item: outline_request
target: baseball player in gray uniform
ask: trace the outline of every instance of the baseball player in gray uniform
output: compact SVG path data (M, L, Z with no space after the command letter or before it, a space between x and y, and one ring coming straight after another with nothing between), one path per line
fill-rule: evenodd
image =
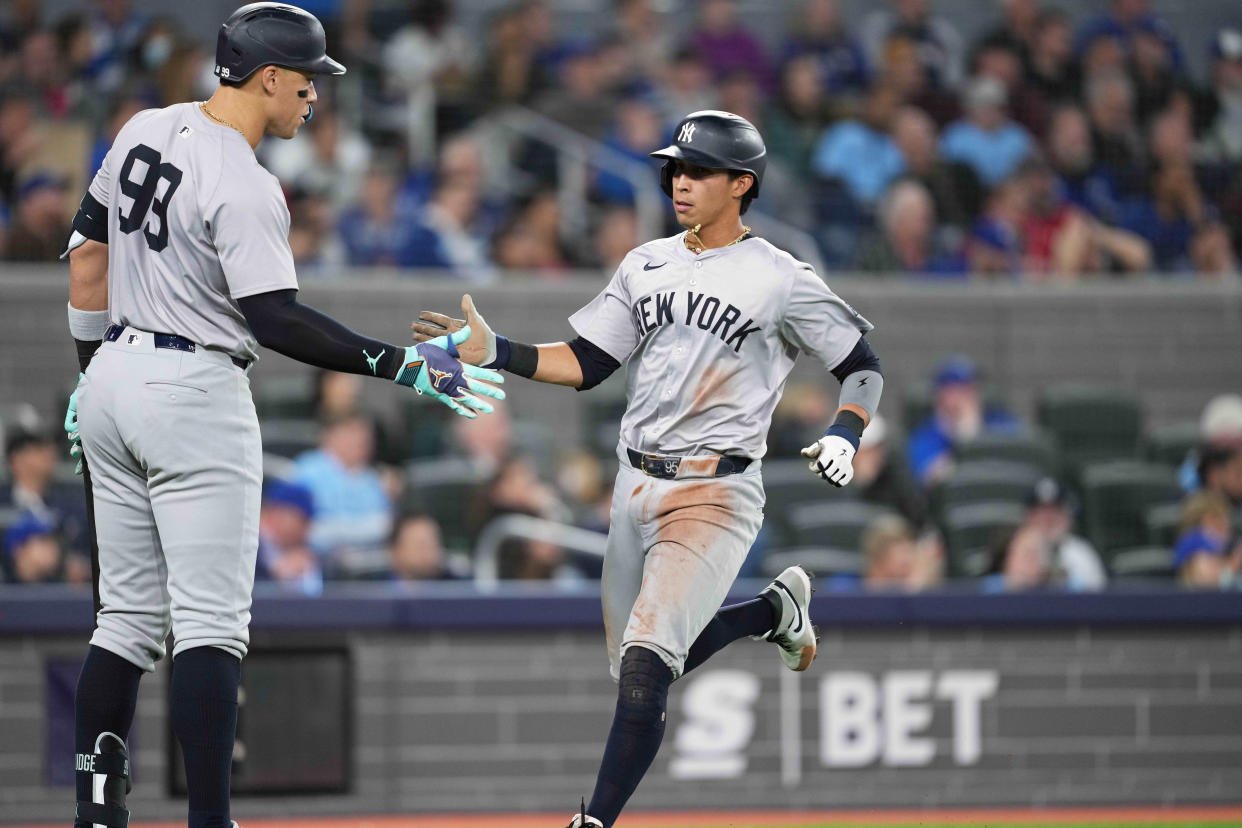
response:
M804 450L813 472L837 487L848 484L861 433L878 405L883 382L878 360L862 336L873 326L828 288L812 268L750 233L740 219L761 188L766 153L761 136L747 120L726 112L703 111L690 114L676 127L674 144L651 154L665 160L661 186L672 199L683 233L641 245L626 256L604 291L568 320L579 336L568 342L531 346L495 335L465 296L466 321L424 311L414 328L416 341L431 341L468 324L474 335L460 347L463 360L551 383L590 389L623 364L627 366L627 408L620 427L619 460L601 588L608 654L620 694L593 797L570 825L611 827L655 756L662 738L669 684L733 641L748 635L773 641L790 670L806 670L816 654L816 636L806 612L812 591L809 573L797 565L784 570L755 600L720 608L761 526L765 496L759 469L771 417L796 356L808 352L841 381L840 410L824 437Z
M256 3L239 8L221 27L217 47L218 88L209 101L140 112L122 128L83 200L69 245L71 279L69 317L84 371L71 406L68 427L78 433L90 473L98 548L98 613L76 694L77 826L125 827L129 769L125 741L133 717L139 678L162 657L170 628L174 637L170 719L185 759L190 828L230 828L229 790L241 660L247 652L262 476L260 435L248 376L260 344L318 367L386 378L436 398L466 417L492 411L484 397L503 398L496 372L459 364L451 337L407 348L362 336L297 301L298 286L288 239L290 219L278 181L258 165L253 150L266 134L289 139L312 113L315 74L343 75L345 68L326 55L323 26L312 15L286 4Z

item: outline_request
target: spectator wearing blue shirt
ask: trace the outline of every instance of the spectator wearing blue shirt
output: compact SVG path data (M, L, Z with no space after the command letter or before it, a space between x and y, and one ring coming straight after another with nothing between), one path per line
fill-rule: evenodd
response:
M868 208L875 204L888 186L904 169L904 162L898 148L889 135L892 119L899 101L896 92L886 85L876 84L869 92L861 120L847 120L830 127L819 139L812 160L813 171L822 178L841 180L852 199Z
M985 76L974 79L970 84L965 95L966 117L948 127L941 138L941 153L946 158L968 164L986 185L991 187L1008 177L1033 150L1033 142L1025 129L1008 118L1005 111L1007 97L1003 84L995 78Z
M1066 200L1107 223L1114 224L1120 219L1121 201L1116 181L1110 170L1096 163L1089 125L1085 114L1078 106L1066 105L1056 110L1051 117L1045 141L1048 153L1048 159L1057 177L1058 186L1062 195Z
M1166 21L1150 12L1148 0L1113 0L1109 11L1090 19L1080 27L1075 40L1077 54L1081 57L1088 47L1100 37L1112 37L1123 43L1128 51L1133 51L1133 39L1140 34L1157 37L1166 47L1175 67L1180 70L1184 65L1184 57L1173 30Z
M313 496L314 518L311 523L310 544L327 571L347 573L374 569L377 563L382 567L384 559L384 548L392 520L392 505L377 471L372 464L374 441L371 424L361 414L345 414L330 421L323 427L319 448L302 455L296 460L294 481L309 489Z
M488 257L486 241L473 229L481 198L476 182L461 178L451 178L438 182L431 199L414 223L405 255L401 259L402 264L411 267L451 270L460 279L476 283L493 281L496 273Z
M660 145L666 136L659 111L647 96L634 89L619 102L614 120L603 142L605 147L621 156L642 164L643 168L650 168L648 154L650 147ZM634 186L628 179L611 171L612 166L606 157L600 159L598 174L595 181L595 191L605 201L611 204L633 205L635 200Z
M258 552L256 562L256 579L275 581L292 590L307 595L320 595L323 588L323 573L319 560L309 545L309 530L315 514L313 492L304 485L276 479L264 488L260 515Z
M861 45L845 27L840 17L837 0L807 0L795 24L789 32L781 49L780 64L783 72L790 61L808 56L813 58L826 90L833 95L862 95L867 89L869 74L867 61Z
M1158 269L1174 272L1229 273L1237 270L1228 234L1218 220L1215 206L1208 202L1197 179L1193 161L1193 138L1188 118L1178 110L1168 109L1155 118L1151 130L1150 154L1155 164L1150 196L1134 198L1126 204L1122 214L1121 226L1150 241Z
M373 165L366 175L359 202L342 215L337 225L349 264L359 266L410 266L419 253L418 247L426 241L426 233L398 209L397 193L399 181L395 170L383 165Z
M916 479L926 486L944 480L953 470L955 449L982 433L1014 431L1019 424L1011 414L999 409L985 407L978 386L978 371L973 361L965 357L955 356L945 361L938 369L934 379L934 408L928 419L911 434L907 449L909 462Z
M40 583L62 581L62 554L54 525L43 520L31 512L25 512L5 531L3 568L9 580L19 583Z

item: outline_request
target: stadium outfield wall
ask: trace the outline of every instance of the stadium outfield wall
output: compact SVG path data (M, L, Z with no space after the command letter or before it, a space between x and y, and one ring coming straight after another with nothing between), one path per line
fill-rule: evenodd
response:
M928 377L939 360L949 353L967 353L980 363L987 382L1007 398L1019 414L1030 415L1039 390L1066 381L1132 390L1142 398L1149 425L1197 420L1202 407L1214 394L1242 389L1242 282L1210 283L1168 279L1095 280L1069 286L971 282L935 283L859 278L830 274L828 282L878 326L870 338L882 360L887 380L882 412L898 415L903 389ZM470 291L491 324L508 335L529 342L557 341L574 335L565 319L605 285L605 275L598 272L573 273L554 281L511 276L490 287L390 271L350 272L328 282L304 279L303 298L362 331L398 342L408 342L409 321L425 308L457 313L461 292ZM48 414L59 412L77 373L65 316L68 276L65 266L5 266L0 274L0 400L7 404L26 399ZM583 397L569 390L511 380L507 387L514 416L557 426L559 434L582 423ZM256 390L308 373L306 367L267 351L252 372ZM368 400L381 406L402 396L404 389L373 383L366 386ZM824 372L810 359L801 359L792 377L824 382ZM620 373L591 396L623 395ZM827 386L835 396L837 383L827 378Z
M943 593L914 596L816 596L811 615L823 632L819 660L805 675L785 671L770 644L741 641L674 685L664 749L633 803L634 809L864 809L900 807L1238 804L1242 784L1242 603L1236 594L1138 590L1097 595ZM255 601L251 657L245 663L236 765L234 813L240 818L447 812L568 812L590 789L616 695L604 659L597 592L529 589L478 593L468 586L410 591L371 585L371 589L340 588L319 599L264 593ZM72 803L72 696L91 621L89 590L0 587L0 769L0 823L63 821ZM168 664L161 664L143 683L132 741L136 787L130 801L136 820L176 820L185 810L167 717Z

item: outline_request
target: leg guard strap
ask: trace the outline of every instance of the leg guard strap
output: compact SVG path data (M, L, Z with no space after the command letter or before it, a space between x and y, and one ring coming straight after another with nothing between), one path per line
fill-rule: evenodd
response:
M129 820L129 811L123 807L89 802L77 802L76 821L84 823L107 826L107 828L127 828Z

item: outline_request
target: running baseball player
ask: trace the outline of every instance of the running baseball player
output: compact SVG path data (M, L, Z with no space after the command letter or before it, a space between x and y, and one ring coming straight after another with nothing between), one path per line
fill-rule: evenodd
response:
M803 450L813 472L837 487L848 484L862 431L876 409L883 383L878 360L862 336L873 326L827 287L811 268L753 234L740 220L762 185L766 152L760 133L747 120L726 112L702 111L690 114L676 127L674 144L651 154L666 161L660 179L685 233L641 245L626 256L604 291L568 320L578 336L569 342L531 346L492 333L468 296L462 298L466 321L424 312L414 326L417 341L432 341L469 324L473 336L460 346L463 361L499 368L539 381L589 390L626 363L628 405L620 426L619 459L601 587L608 656L620 691L593 797L570 826L612 826L656 755L664 731L668 685L731 642L750 635L776 643L787 668L805 671L816 655L816 636L807 613L812 590L809 572L797 566L786 569L752 601L720 608L760 528L765 497L759 469L772 413L797 354L809 352L843 384L839 412L824 437Z
M298 286L288 239L290 217L277 180L258 165L253 151L265 134L290 139L313 112L315 74L341 75L346 68L326 55L324 30L316 17L292 6L264 1L241 7L226 20L218 35L215 70L221 84L208 101L139 112L121 129L82 202L67 252L71 271L69 321L84 370L67 426L78 433L91 474L98 551L100 608L76 694L77 826L126 827L129 768L126 746L140 679L163 655L170 627L174 642L170 719L185 756L189 828L230 828L229 790L241 659L246 656L262 481L260 433L248 379L260 345L322 368L386 378L433 397L467 418L493 410L483 397L503 398L498 373L460 364L452 337L405 348L362 336L297 301Z

